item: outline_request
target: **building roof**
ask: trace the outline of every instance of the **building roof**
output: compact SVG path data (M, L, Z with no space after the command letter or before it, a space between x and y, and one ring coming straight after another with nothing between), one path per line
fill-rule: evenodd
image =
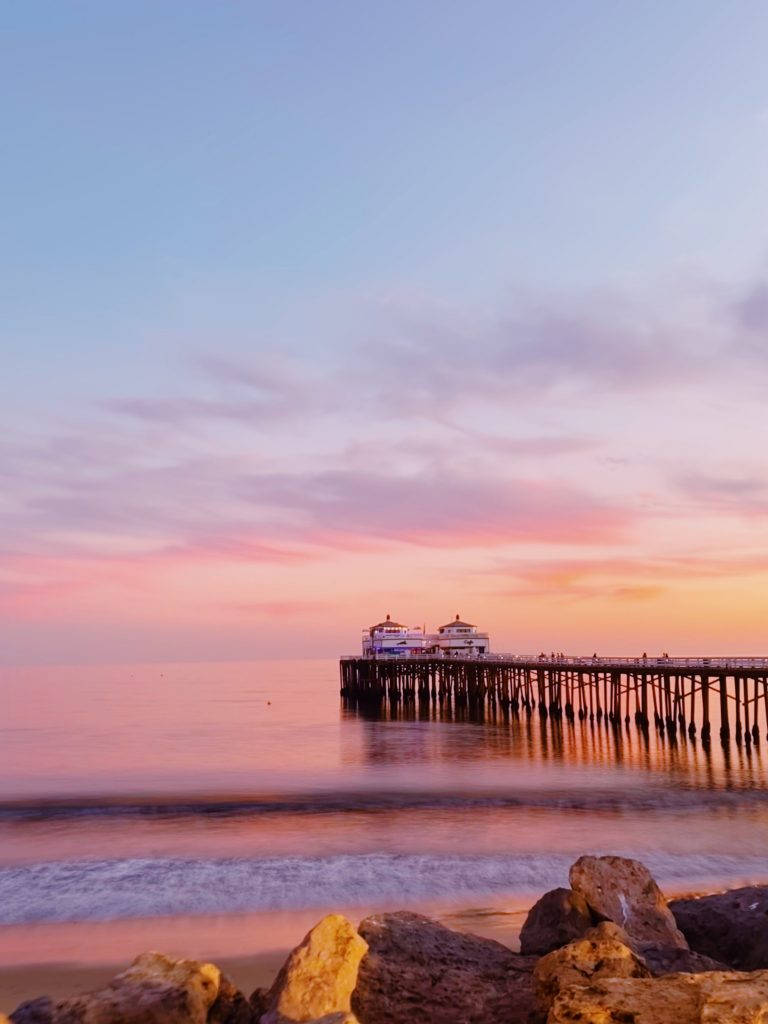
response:
M475 624L471 624L460 619L458 612L454 620L442 626L438 627L440 631L441 630L452 627L475 628Z
M406 628L404 625L394 621L392 621L389 614L387 614L386 619L381 622L371 626L370 629L373 630L380 628Z

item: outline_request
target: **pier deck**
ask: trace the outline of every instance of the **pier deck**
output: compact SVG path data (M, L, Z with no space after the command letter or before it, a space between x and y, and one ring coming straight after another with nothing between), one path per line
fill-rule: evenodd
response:
M348 655L340 659L341 696L350 701L364 703L419 701L462 704L496 703L514 713L566 719L607 720L614 724L635 722L640 729L655 727L673 734L679 729L708 741L714 724L725 741L733 734L737 741L758 742L762 731L768 737L768 657L635 658L617 657L581 657L538 655L488 654L484 655L442 657L431 655L361 657Z

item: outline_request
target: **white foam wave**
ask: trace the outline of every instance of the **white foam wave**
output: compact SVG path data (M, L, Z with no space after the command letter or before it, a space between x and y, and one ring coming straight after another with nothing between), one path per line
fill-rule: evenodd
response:
M540 892L565 883L574 854L541 854L507 856L415 855L378 854L250 859L193 859L147 858L43 863L0 868L0 924L88 921L167 915L225 913L266 910L374 905L406 906L417 902L466 899L489 895ZM764 878L768 875L768 858L704 854L682 857L660 853L641 857L662 884L684 883L693 888L700 881L712 879L741 881L747 877Z

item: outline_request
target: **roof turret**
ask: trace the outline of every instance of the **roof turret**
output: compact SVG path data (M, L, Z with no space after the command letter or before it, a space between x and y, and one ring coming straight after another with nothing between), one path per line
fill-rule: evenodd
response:
M386 619L381 622L371 626L370 629L374 630L382 628L393 628L402 629L407 628L402 624L391 620L390 614L387 614Z
M475 624L471 624L460 619L459 613L457 613L454 620L442 626L438 627L439 631L449 628L459 627L460 628L476 628Z

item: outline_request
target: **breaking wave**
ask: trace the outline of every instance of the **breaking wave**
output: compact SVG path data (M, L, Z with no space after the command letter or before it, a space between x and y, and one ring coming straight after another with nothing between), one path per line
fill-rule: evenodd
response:
M256 859L209 859L133 858L109 860L54 862L0 868L0 924L13 925L47 922L103 921L124 918L355 906L409 906L419 902L463 899L504 894L540 892L566 883L573 853L503 856L372 854L317 857L296 856ZM691 889L712 879L738 884L747 879L767 879L768 858L706 854L678 856L643 852L642 859L662 884L684 884Z

